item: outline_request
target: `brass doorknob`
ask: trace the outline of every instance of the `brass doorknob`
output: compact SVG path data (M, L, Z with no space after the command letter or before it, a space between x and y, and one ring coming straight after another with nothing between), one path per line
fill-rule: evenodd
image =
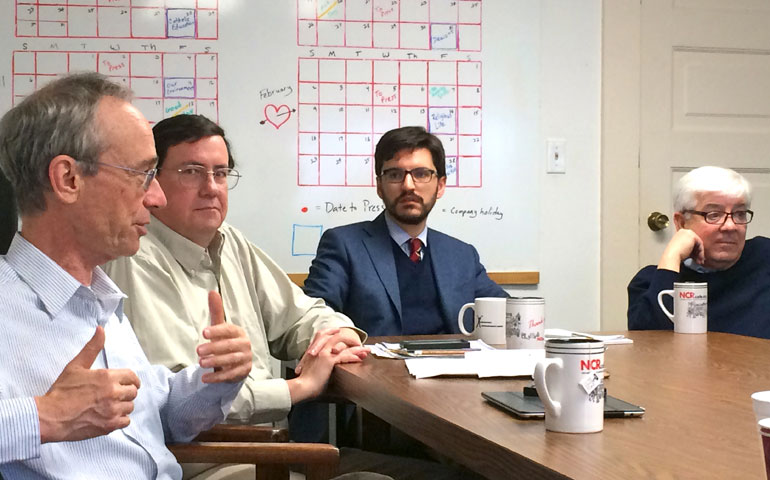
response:
M668 227L669 223L669 219L666 215L659 212L653 212L648 216L647 223L649 227L652 231L659 231L664 229Z

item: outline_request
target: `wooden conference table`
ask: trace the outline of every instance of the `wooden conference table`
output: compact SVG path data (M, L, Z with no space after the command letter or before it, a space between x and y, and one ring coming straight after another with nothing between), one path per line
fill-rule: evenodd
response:
M689 335L658 331L624 332L635 344L608 346L604 363L611 376L604 381L609 394L647 408L643 418L605 419L603 432L592 434L567 434L546 432L542 421L518 419L486 403L481 396L482 391L519 390L529 382L525 379L432 378L416 380L407 373L404 361L369 357L363 363L336 366L332 379L332 391L352 401L390 424L490 479L527 478L627 479L632 478L682 478L765 479L761 444L755 423L750 396L755 391L770 390L770 340L716 333ZM368 343L385 340L396 341L397 337L374 337Z

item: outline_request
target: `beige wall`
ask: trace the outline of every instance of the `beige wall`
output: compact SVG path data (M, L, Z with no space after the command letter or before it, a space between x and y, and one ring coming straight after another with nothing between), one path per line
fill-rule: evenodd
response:
M600 330L599 276L600 232L600 170L601 40L601 2L597 0L582 1L544 0L539 3L538 26L537 54L541 65L537 77L539 88L539 139L534 160L538 165L540 228L540 247L539 251L540 283L536 289L508 289L513 295L540 295L546 298L547 326L580 330ZM567 139L567 174L546 174L546 141L549 137Z

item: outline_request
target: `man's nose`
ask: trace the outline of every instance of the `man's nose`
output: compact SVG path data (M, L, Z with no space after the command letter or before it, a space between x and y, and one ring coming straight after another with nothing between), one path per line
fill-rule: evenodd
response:
M412 173L406 173L404 179L402 183L403 187L404 188L408 190L414 190L415 188L414 180L411 174Z
M727 213L725 220L722 224L721 227L723 229L734 229L738 227L738 224L735 223L732 216L732 213Z
M167 200L165 195L156 177L154 178L145 193L143 203L146 208L162 208L166 206Z
M219 190L219 186L217 183L213 174L211 173L206 173L202 181L201 187L201 191L208 193L215 193Z

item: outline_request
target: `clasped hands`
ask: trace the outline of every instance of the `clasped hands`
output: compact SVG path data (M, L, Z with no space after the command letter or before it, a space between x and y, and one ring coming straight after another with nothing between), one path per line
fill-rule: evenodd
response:
M369 348L362 345L359 337L355 330L345 327L341 328L329 328L316 333L302 358L295 369L298 377L287 381L293 405L304 400L318 396L326 386L334 366L339 363L359 363L369 354Z
M105 333L101 326L97 326L94 335L83 348L67 365L45 395L35 398L39 418L41 443L61 441L76 441L107 434L114 430L127 427L130 423L129 414L134 410L133 402L141 385L138 377L131 369L90 369L104 347ZM250 341L242 328L225 322L221 296L216 292L209 292L209 305L212 324L204 329L203 335L209 342L199 345L197 349L201 367L214 369L201 377L203 383L238 382L244 379L251 370L252 361Z

